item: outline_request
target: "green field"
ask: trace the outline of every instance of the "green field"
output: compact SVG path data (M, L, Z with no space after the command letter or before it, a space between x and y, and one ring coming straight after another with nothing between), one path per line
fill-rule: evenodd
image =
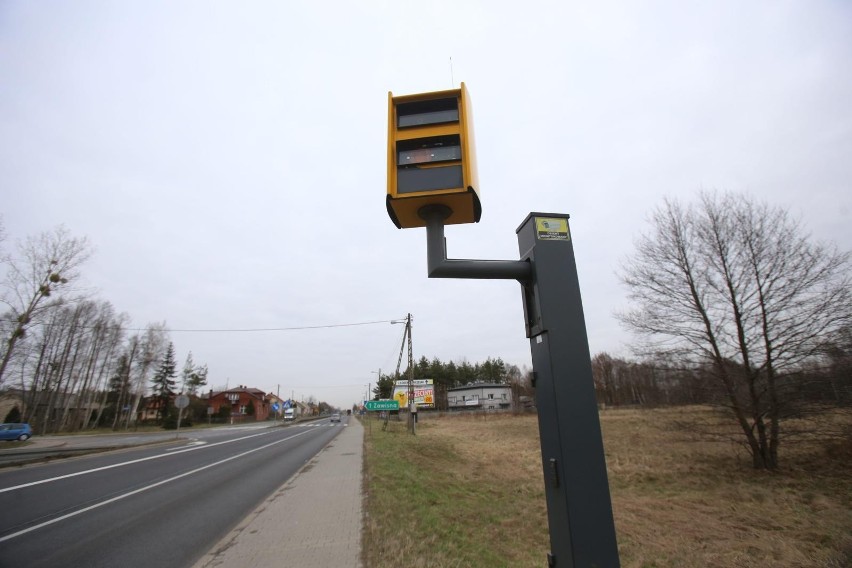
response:
M852 448L848 439L843 443L804 443L782 448L782 470L774 473L752 471L749 459L735 443L711 443L682 427L682 423L716 425L718 415L704 407L652 410L609 410L601 416L621 561L624 567L852 567ZM365 491L364 560L366 568L399 567L544 567L549 546L536 416L477 415L421 419L415 437L407 433L404 423L392 422L384 432L380 422L365 423Z

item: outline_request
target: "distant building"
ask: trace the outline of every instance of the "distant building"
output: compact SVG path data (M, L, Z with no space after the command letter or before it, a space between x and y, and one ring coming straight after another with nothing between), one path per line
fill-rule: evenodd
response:
M273 393L267 393L264 398L269 407L270 411L270 416L275 419L279 419L283 414L285 404L285 400ZM277 405L278 411L273 408Z
M311 416L311 408L303 402L296 401L292 401L293 403L293 408L295 409L295 413L297 417L304 416Z
M209 412L214 416L219 416L222 408L230 408L229 416L231 421L235 422L258 421L263 421L269 418L271 410L270 400L264 392L258 389L242 386L218 392L210 392L208 403Z
M512 402L512 394L510 385L491 383L474 383L459 387L447 389L448 409L453 410L476 409L510 409Z
M163 405L163 399L158 396L149 396L143 398L137 411L137 420L144 423L145 422L154 421L161 417L161 412ZM170 398L170 402L173 407L174 394Z

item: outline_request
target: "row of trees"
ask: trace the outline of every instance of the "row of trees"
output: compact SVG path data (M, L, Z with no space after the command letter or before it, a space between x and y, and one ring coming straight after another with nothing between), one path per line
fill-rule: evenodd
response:
M597 401L601 408L705 405L728 406L727 394L721 383L714 379L712 365L683 365L669 358L655 357L638 358L620 357L601 352L592 357L592 369ZM830 408L852 408L852 330L846 330L839 344L827 347L822 357L795 373L790 373L781 378L778 385L783 403L779 409L783 419L802 417ZM430 360L423 356L413 368L412 379L434 379L436 393L445 393L447 389L478 382L505 384L512 387L515 401L520 396L533 396L531 370L504 363L501 358L487 359L485 363L443 362L437 357ZM407 380L408 368L398 376L381 373L379 382L372 389L373 399L386 399L392 396L394 380Z
M678 366L670 360L647 358L643 360L613 356L604 352L593 356L592 364L597 400L603 408L626 406L655 406L709 404L727 408L730 404L724 384L716 380L712 364ZM828 408L852 408L852 336L843 343L827 349L821 361L779 377L775 387L780 392L778 409L781 419L798 418L821 412ZM732 361L727 363L730 375L739 376L745 371Z
M14 253L0 253L0 267L3 271L0 300L3 306L0 318L0 391L14 391L22 398L24 408L16 408L19 420L30 422L38 433L79 430L107 424L116 428L129 426L134 420L151 381L155 393L164 400L170 399L176 387L174 349L163 324L151 324L143 331L128 336L128 316L117 312L109 302L95 300L79 288L80 268L91 254L87 239L74 237L62 227L22 241ZM194 365L190 352L182 373L183 388L193 393L206 383L207 367ZM0 226L0 245L4 235Z

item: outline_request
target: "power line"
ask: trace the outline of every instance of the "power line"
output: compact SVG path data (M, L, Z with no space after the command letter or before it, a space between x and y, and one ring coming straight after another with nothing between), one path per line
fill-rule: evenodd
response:
M373 325L387 323L395 323L400 321L400 317L395 319L348 323L270 328L237 328L181 329L163 328L163 331L171 333L242 333L265 332L297 331L302 330L334 328ZM44 322L33 322L32 325L40 325L46 327L74 327L78 329L93 329L116 330L141 332L148 331L149 328L132 328L120 326L76 325L73 323L63 324ZM17 320L3 320L12 323L17 323Z
M376 321L320 325L284 327L278 328L252 328L230 329L168 329L165 331L174 332L203 332L207 333L238 332L260 332L289 331L332 328L372 325L384 323L392 323L397 320L378 320ZM132 331L146 331L136 329Z

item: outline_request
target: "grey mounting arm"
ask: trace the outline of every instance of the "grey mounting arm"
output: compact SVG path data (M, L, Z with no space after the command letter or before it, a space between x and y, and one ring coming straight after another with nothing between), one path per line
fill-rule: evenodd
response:
M446 259L446 244L444 234L444 220L449 217L451 211L449 207L442 205L429 205L422 207L417 214L426 221L427 237L427 247L428 277L433 278L505 279L513 279L524 283L531 279L532 272L530 262L520 260L470 260Z

